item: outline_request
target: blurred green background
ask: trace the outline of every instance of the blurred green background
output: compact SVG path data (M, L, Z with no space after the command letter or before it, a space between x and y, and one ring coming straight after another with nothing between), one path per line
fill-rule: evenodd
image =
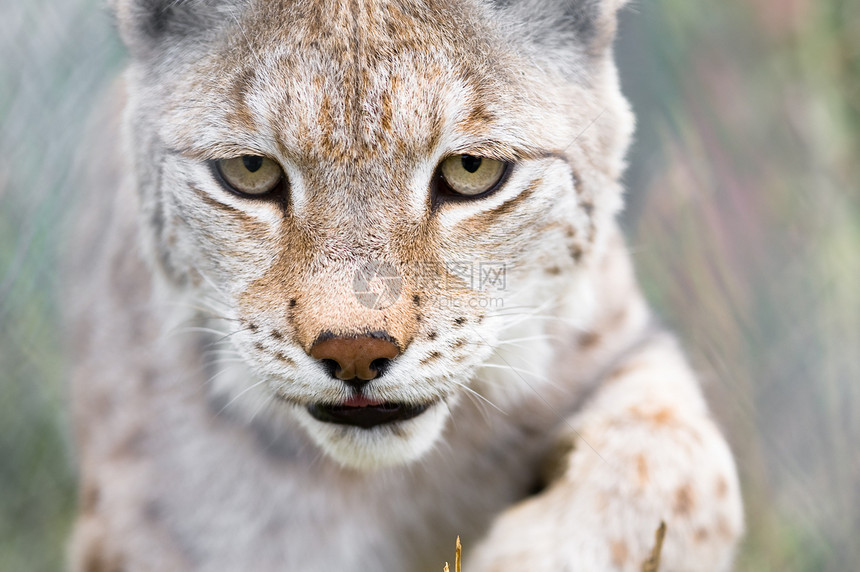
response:
M856 571L860 557L860 3L855 0L730 0L705 4L679 0L640 0L623 11L618 52L624 89L634 104L639 124L627 179L629 206L624 218L643 285L665 321L680 333L737 456L745 491L748 531L736 568L745 571ZM124 56L100 0L0 0L0 461L0 571L60 570L74 506L75 481L68 427L57 301L57 229L71 201L70 177L86 120L103 90L121 68Z

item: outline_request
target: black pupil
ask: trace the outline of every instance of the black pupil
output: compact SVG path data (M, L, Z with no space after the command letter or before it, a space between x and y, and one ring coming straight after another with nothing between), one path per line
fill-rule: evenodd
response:
M470 173L474 173L479 169L482 162L482 158L468 155L463 155L461 158L461 163L464 169Z
M263 157L257 156L243 156L242 158L243 164L247 170L253 173L260 169L262 165L263 161Z

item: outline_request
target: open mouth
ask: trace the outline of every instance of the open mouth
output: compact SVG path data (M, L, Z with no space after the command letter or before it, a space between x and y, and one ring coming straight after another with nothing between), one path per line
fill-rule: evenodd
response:
M416 405L391 402L377 402L361 397L355 397L340 405L314 404L308 406L309 413L316 419L323 422L354 426L367 429L380 425L412 419L427 410L430 404Z

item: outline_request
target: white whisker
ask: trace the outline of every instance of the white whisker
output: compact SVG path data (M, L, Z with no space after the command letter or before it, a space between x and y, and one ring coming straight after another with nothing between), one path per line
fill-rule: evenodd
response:
M498 411L504 415L508 415L508 413L499 407L490 400L475 390L469 387L463 383L453 380L451 380L454 384L460 387L466 391L468 395L478 398L482 402L490 406Z
M565 339L560 336L549 334L540 334L542 335L529 336L517 338L499 340L496 347L515 344L523 342L534 341L540 341L551 340L562 341Z
M217 416L224 412L227 408L237 400L250 391L265 383L265 380L261 380L251 385L237 394L220 409L215 415ZM210 383L214 381L214 377L208 382Z

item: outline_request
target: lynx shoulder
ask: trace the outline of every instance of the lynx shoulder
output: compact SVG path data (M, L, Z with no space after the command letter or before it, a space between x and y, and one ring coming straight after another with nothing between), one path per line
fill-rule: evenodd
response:
M735 463L672 336L656 327L640 294L615 217L621 206L620 176L634 120L618 86L611 47L620 0L470 1L113 0L120 32L131 53L128 70L98 142L93 141L70 269L74 415L81 476L80 509L71 549L73 571L223 570L440 570L457 534L465 541L465 571L641 570L654 545L654 531L665 521L660 570L728 570L743 522Z

